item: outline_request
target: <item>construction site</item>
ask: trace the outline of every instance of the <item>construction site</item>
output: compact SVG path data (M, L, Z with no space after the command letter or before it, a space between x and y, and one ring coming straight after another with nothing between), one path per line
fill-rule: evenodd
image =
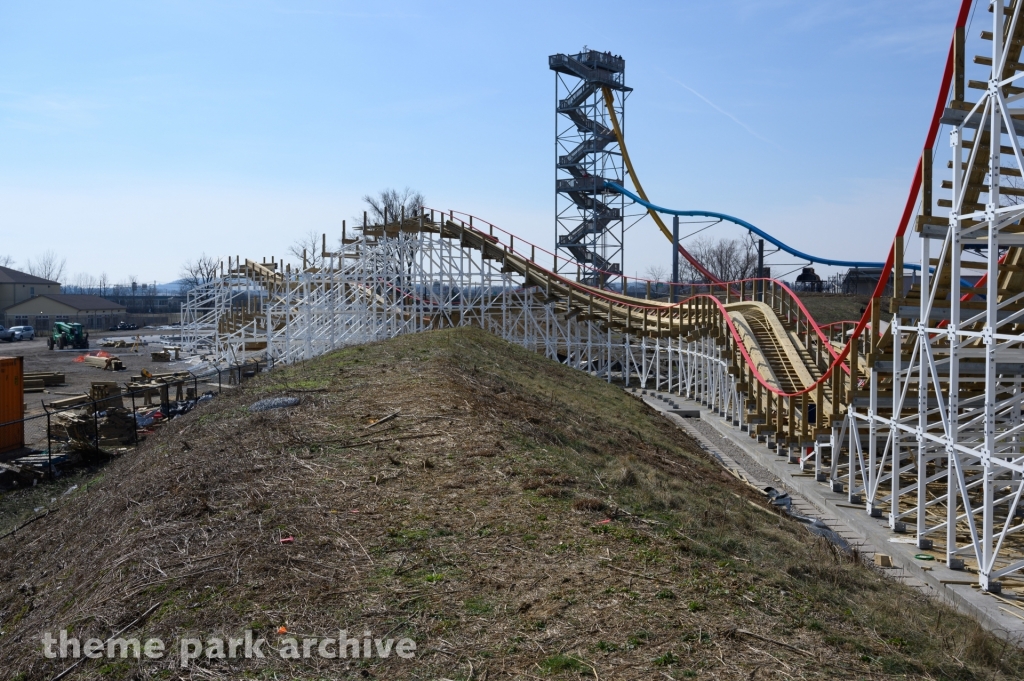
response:
M0 513L0 666L14 678L561 678L873 678L1012 679L1024 676L1024 188L1024 108L1024 3L962 1L900 221L874 261L843 260L816 244L792 246L745 219L705 209L664 207L645 192L627 149L625 57L591 49L547 58L555 80L554 239L538 245L483 217L427 205L345 225L299 263L260 253L232 255L181 304L181 324L163 336L127 330L109 335L105 356L79 352L87 369L64 400L47 399L29 424L24 389L70 384L45 351L0 366L11 392L0 411L0 449L21 452L4 463L23 508ZM233 660L222 656L87 661L41 656L36 642L51 622L103 641L128 634L166 639L254 630L278 645L338 629L407 638L418 645L415 659L313 657ZM731 225L761 244L756 277L725 281L686 246L679 223L695 218ZM630 215L647 215L673 256L670 282L626 276L623 257ZM805 264L793 286L766 275L764 244ZM848 269L845 320L812 266ZM972 8L983 28L967 34Z

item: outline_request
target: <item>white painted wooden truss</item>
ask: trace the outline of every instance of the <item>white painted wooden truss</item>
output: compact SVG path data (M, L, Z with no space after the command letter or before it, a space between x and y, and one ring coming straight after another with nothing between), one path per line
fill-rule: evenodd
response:
M215 362L234 363L256 355L272 358L275 363L291 363L311 358L337 348L435 329L474 325L549 358L608 380L682 395L702 402L739 425L742 417L742 400L721 349L712 339L648 338L609 328L545 299L543 287L525 285L522 275L502 270L501 262L481 257L480 252L431 231L412 231L388 237L351 239L341 251L328 257L323 268L267 274L264 263L233 263L227 274L190 293L183 314L183 343L190 352L209 356Z
M868 511L877 517L887 512L892 529L914 533L922 550L941 543L950 567L977 569L981 588L998 592L1000 579L1024 569L1021 547L1024 457L1021 451L1022 368L1024 364L1024 336L999 332L999 328L1024 317L1020 304L1024 294L1008 295L998 287L1007 270L1000 262L1000 248L1024 245L1019 223L1024 214L1024 205L1000 205L1001 169L1024 169L1024 157L1012 116L1021 112L1009 106L1024 95L1005 95L1004 88L1024 73L1003 80L1005 28L1011 36L1021 13L1021 3L1013 3L1010 15L993 11L992 72L988 87L971 112L951 132L953 197L946 234L921 233L921 263L934 262L934 272L923 267L920 312L893 315L893 358L901 358L901 350L910 349L910 359L893 362L892 406L881 416L878 375L872 371L868 409L850 408L842 428L850 456L847 479L851 496L863 494ZM962 267L962 248L969 244L982 245L985 260L984 309L961 309L962 277L979 271ZM981 211L964 206L965 177L980 167L989 181L988 200ZM984 393L961 397L963 377L984 375ZM936 272L949 271L948 293L937 297ZM991 135L988 154L980 153L984 133Z

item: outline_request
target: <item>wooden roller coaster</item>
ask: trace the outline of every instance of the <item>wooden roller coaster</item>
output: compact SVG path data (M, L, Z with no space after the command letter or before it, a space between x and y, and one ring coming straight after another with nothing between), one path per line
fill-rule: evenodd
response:
M967 79L965 23L971 4L965 0L957 21L939 97L907 203L882 276L860 321L820 327L788 286L771 279L685 284L680 302L635 297L610 273L561 258L469 214L427 209L372 225L367 223L317 267L283 268L279 262L230 260L221 278L190 293L182 323L187 347L214 360L237 361L258 352L282 362L298 361L344 345L432 329L473 324L604 379L677 393L705 403L748 433L877 517L888 517L893 532L913 534L920 549L940 551L950 568L972 571L982 589L996 592L1024 571L1022 380L1024 376L1024 217L1020 135L1024 134L1024 110L1011 107L1024 93L1015 83L1024 74L1021 0L1004 3L980 38L990 44L992 54L975 56L972 65L990 70L987 80ZM949 195L933 196L939 130L950 127L949 179L937 185ZM921 275L906 281L905 245L912 229L921 248ZM973 103L967 92L982 92Z

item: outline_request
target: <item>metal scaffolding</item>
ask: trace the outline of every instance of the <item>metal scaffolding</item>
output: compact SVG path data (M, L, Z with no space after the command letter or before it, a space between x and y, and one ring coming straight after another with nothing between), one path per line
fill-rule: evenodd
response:
M624 176L623 162L602 88L607 87L611 92L615 116L624 126L624 103L631 89L624 85L625 59L606 52L585 49L575 55L557 54L549 57L549 68L556 73L556 247L567 252L568 259L592 266L591 274L602 273L605 278L622 273L625 198L606 188L606 180L621 184Z
M950 567L976 569L981 588L998 593L1001 579L1024 569L1024 556L1007 548L1020 545L1024 464L1021 380L1024 373L1024 313L1021 274L1024 206L1019 205L1020 185L1005 178L1020 178L1024 162L1020 142L1024 129L1010 103L1021 98L1024 91L1010 85L1024 76L1018 72L1024 28L1020 2L1013 1L1005 11L992 12L991 57L974 60L992 66L977 103L964 102L964 62L956 64L956 80L942 121L951 125L951 180L942 185L951 189L948 216L932 217L930 186L922 197L921 246L922 277L916 300L899 305L891 320L893 350L885 363L892 379L880 384L880 371L872 372L867 410L851 408L848 423L849 449L861 464L859 486L865 490L869 512L880 516L886 510L893 530L913 532L921 549L941 548ZM963 60L963 33L955 45Z

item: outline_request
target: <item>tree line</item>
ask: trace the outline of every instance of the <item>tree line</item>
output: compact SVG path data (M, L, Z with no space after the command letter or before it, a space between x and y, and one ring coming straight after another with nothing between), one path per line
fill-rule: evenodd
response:
M23 269L30 274L61 283L63 292L119 297L139 294L143 288L149 293L149 287L134 274L113 283L105 272L95 276L88 273L66 274L66 260L51 249L25 261ZM757 269L757 251L753 239L720 239L704 236L687 243L687 249L700 263L721 280L732 281L754 277ZM403 213L411 217L425 204L425 197L420 193L407 187L403 191L390 188L362 196L366 209L366 218L372 224L393 221ZM213 281L219 274L220 258L203 254L182 264L179 273L179 292L183 295L192 289ZM311 230L294 240L287 252L298 260L305 258L306 266L316 268L324 264L322 235ZM706 278L690 263L680 257L680 281L706 283ZM645 276L655 282L671 282L671 273L664 265L651 265L645 271ZM0 254L0 266L15 268L15 259L9 255ZM363 215L352 217L353 226L362 226Z

